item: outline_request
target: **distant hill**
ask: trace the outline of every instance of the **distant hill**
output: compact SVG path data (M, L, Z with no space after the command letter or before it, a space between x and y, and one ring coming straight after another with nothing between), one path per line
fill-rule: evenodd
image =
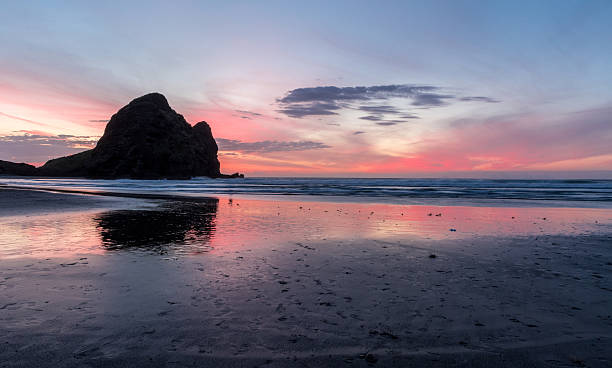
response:
M31 165L24 163L15 163L7 161L0 160L0 175L13 175L28 176L37 175L37 168Z

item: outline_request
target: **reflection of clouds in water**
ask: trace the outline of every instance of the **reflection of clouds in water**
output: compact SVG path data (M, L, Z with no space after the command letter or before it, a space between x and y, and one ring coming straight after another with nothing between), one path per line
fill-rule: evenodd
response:
M164 253L170 250L175 245L179 246L182 253L199 253L211 250L209 243L215 232L215 225L218 203L218 199L211 199L210 201L201 203L185 202L168 202L149 210L142 209L136 210L118 210L105 212L95 217L96 226L102 239L102 246L109 250L127 249L151 251L157 253Z

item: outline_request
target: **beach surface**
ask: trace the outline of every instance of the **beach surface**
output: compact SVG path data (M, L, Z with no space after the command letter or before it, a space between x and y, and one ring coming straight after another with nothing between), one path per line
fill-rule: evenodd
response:
M159 366L272 367L406 366L527 367L608 367L612 365L612 210L597 208L426 206L235 198L221 197L203 201L119 198L25 190L0 190L0 366L109 367Z

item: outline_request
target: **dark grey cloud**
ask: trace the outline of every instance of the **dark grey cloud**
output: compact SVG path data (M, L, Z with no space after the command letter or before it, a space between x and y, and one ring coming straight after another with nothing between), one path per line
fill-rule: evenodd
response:
M43 162L53 158L68 155L94 147L99 137L87 136L63 135L54 135L32 134L27 133L18 135L8 135L0 136L0 159L12 160L15 156L19 161L32 162Z
M391 126L407 122L404 120L384 120L382 121L376 122L377 125L382 126Z
M371 121L375 122L378 125L385 126L389 126L407 122L409 120L399 119L384 119L382 115L367 115L369 116L365 116L359 117L359 119Z
M468 97L463 97L459 99L462 101L475 101L479 102L498 103L502 101L498 100L497 100L493 98L482 96L466 96Z
M263 116L262 114L246 110L233 110L236 112L240 114L252 116L256 117L260 117Z
M418 115L414 114L403 114L398 116L400 117L398 118L405 119L420 119L420 117Z
M342 107L334 103L314 102L316 103L298 104L290 104L284 106L278 111L290 117L297 118L302 118L306 116L321 115L337 115L336 110L340 110Z
M251 142L243 142L239 140L220 138L216 139L220 151L235 151L249 153L257 152L260 153L279 152L298 151L329 148L332 146L330 146L320 142L310 141L274 141L270 140Z
M412 105L417 106L437 107L446 105L449 103L447 100L455 98L455 96L446 94L447 95L432 93L424 93L413 96L413 100Z
M387 113L388 114L396 114L400 112L396 107L389 105L378 105L370 106L366 105L364 106L359 106L358 109L362 111L365 111L369 113L383 114Z
M363 116L359 117L359 119L371 121L378 121L383 120L383 117L379 115L366 115L368 116Z
M359 101L376 100L378 99L383 100L395 97L412 97L424 93L430 93L439 89L438 87L422 85L384 85L382 86L360 87L342 87L330 86L318 87L300 88L289 91L285 97L278 99L278 103L285 104L317 102Z
M242 119L249 120L253 120L264 116L263 114L247 110L241 110L237 109L233 111L239 114L233 114L233 116L237 116L241 118Z
M365 131L357 131L353 132L353 135L358 135L366 133Z
M97 123L106 123L110 121L107 119L103 120L105 119L100 119L102 120L88 120L88 122Z
M448 92L441 87L426 85L396 84L398 85L388 85L352 87L325 86L300 88L289 91L284 97L277 99L277 103L280 107L279 112L293 118L303 118L309 116L337 115L341 109L352 109L366 112L373 116L379 116L383 120L388 120L388 116L382 115L395 115L391 118L397 119L399 118L414 119L419 117L405 109L431 108L445 106L457 101L500 102L492 98L483 96L470 96L464 97ZM407 101L400 107L391 104L398 102L394 99L403 99ZM365 120L377 121L379 120L365 118Z

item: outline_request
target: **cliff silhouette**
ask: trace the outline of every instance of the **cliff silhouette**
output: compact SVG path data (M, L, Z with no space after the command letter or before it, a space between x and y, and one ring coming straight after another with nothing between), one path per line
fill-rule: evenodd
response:
M138 179L186 179L197 176L206 176L214 178L225 177L243 177L239 174L223 175L220 171L220 164L217 157L218 148L208 124L203 120L192 127L184 118L170 107L166 98L160 93L150 93L133 100L113 115L106 127L103 135L93 149L68 156L49 160L39 168L25 164L17 164L0 160L0 174L36 176L67 177L81 177L105 179L125 178Z

